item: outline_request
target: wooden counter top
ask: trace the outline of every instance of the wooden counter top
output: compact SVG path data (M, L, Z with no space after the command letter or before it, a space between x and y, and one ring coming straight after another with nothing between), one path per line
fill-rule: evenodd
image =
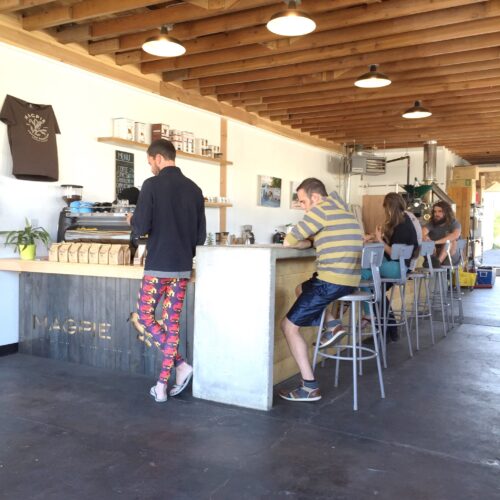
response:
M86 264L50 262L46 260L39 259L30 261L12 258L10 259L0 259L0 271L29 272L35 273L58 274L69 275L90 276L135 279L142 279L144 268L140 266L110 265Z

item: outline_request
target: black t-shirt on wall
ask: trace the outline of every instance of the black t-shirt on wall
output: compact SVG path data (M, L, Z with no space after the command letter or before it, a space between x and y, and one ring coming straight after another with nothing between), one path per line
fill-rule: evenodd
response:
M51 105L33 104L7 94L0 115L0 120L8 125L8 133L9 143L13 160L13 175L19 179L37 181L58 181L58 160L56 136L60 131L54 112Z

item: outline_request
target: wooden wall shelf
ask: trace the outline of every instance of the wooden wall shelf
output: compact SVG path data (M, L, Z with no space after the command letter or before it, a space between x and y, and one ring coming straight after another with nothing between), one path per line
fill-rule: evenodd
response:
M207 202L205 202L205 203L205 207L208 208L229 208L233 206L232 204L228 203Z
M127 148L139 150L146 151L149 145L147 144L137 142L115 137L97 137L98 142L104 143ZM202 161L210 163L219 164L223 162L223 158L214 158L185 152L181 151L176 151L177 156L195 160ZM228 165L232 165L232 161L225 161L224 163Z

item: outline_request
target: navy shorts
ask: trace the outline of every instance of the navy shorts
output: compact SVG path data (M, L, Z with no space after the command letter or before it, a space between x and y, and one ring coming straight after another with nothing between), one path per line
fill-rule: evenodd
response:
M345 295L350 294L358 288L354 287L334 284L318 279L315 274L314 276L302 284L302 292L286 316L292 323L298 326L315 326L319 325L322 313L325 307L333 301Z

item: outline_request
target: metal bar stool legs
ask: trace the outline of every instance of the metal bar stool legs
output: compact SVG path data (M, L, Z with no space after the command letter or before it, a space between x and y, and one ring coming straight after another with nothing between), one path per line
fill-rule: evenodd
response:
M413 319L415 319L415 326L416 348L418 350L420 349L419 336L420 338L419 323L419 319L429 318L431 339L433 345L435 342L430 291L429 281L431 275L417 272L411 275L414 285L414 291L413 308L410 315L411 322L410 325L410 330L412 330L413 324ZM425 305L421 304L422 292L422 282L424 285L425 297Z
M449 314L449 309L445 308L446 290L446 279L443 272L440 270L435 270L433 273L434 279L433 298L439 297L439 306L441 310L442 319L443 323L443 328L444 336L447 337L448 327L448 323L451 325L450 321L448 321L450 317ZM434 305L433 309L438 309ZM438 288L438 292L436 292L436 287Z
M374 348L366 347L359 343L359 327L357 319L361 312L361 305L362 299L368 300L371 295L358 292L350 296L346 296L345 299L354 298L354 300L345 300L345 302L350 302L350 342L347 344L341 344L334 346L335 354L329 354L320 350L319 347L326 311L324 309L318 328L316 343L313 356L313 370L315 370L317 365L318 357L328 358L336 360L334 387L338 387L339 371L339 361L350 361L352 366L353 400L353 410L358 410L358 376L359 364L364 360L376 358L381 398L385 398L385 391L382 374L382 366L380 360L381 355L375 313L372 301L368 301L369 313L371 320L371 326L374 343Z
M408 317L406 305L406 284L394 283L391 291L388 305L384 298L387 292L387 282L383 281L383 295L382 300L384 300L383 309L384 312L383 317L383 342L386 343L388 320L388 313L392 308L394 293L394 288L398 287L401 299L401 307L399 320L395 318L394 326L398 326L403 325L406 332L409 353L410 357L413 357L412 341L411 340L410 331L408 325ZM384 356L384 362L386 357Z

